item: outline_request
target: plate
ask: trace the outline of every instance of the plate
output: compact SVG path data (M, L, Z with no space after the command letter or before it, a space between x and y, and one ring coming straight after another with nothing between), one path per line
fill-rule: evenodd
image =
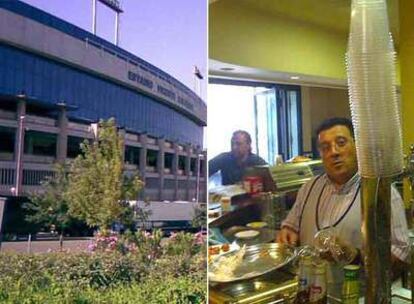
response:
M268 243L245 247L245 252L242 258L230 274L224 276L219 274L221 268L228 263L229 259L237 255L241 251L239 250L224 254L211 261L209 268L209 281L220 283L230 282L252 278L269 272L282 267L289 263L295 256L295 252L293 247L279 243Z
M265 222L259 221L255 221L257 222L251 222L246 225L246 226L250 228L257 229L263 228L268 226L269 225Z
M246 231L242 231L235 233L235 237L241 239L250 239L255 237L259 235L260 233L259 231L255 230L244 230Z

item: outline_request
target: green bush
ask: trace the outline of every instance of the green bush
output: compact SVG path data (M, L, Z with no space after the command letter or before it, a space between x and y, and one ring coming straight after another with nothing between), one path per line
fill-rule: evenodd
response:
M74 253L18 254L0 253L0 303L27 304L36 303L57 303L61 304L70 303L88 304L93 303L123 304L134 303L169 303L206 303L206 263L205 244L197 241L189 234L178 234L167 240L161 245L161 238L156 234L152 235L139 232L131 236L122 237L120 242L124 242L130 245L135 243L133 251L118 250L118 245L112 251L105 247L94 252Z
M30 286L23 287L22 285L12 284L6 293L3 289L0 293L0 303L11 304L21 303L24 304L36 304L40 303L49 304L55 303L64 304L68 304L77 303L81 304L103 303L114 304L118 303L127 304L133 304L140 303L153 304L190 303L197 304L206 303L206 280L199 277L188 276L179 278L169 277L157 280L149 279L139 283L135 282L129 285L119 285L104 289L88 288L84 288L80 289L70 284L65 285L61 284L52 283L49 289L37 289Z
M52 280L58 283L64 283L71 282L75 285L81 286L104 287L125 282L138 281L148 273L149 265L142 264L142 260L138 254L130 255L123 255L116 252L108 253L78 253L74 254L62 253L53 253L38 255L16 254L0 254L0 261L1 277L9 278L12 280L41 288L46 285Z

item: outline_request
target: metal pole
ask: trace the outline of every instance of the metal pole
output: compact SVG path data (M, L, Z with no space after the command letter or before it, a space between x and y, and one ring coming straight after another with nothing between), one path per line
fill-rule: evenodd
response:
M6 205L6 198L4 198L0 197L0 250L1 252L1 247L3 239L3 231L2 226L3 228L3 223Z
M31 240L32 236L30 233L28 236L27 252L28 253L30 254L31 252Z
M365 252L364 263L367 282L365 300L365 304L386 304L391 303L391 278L392 274L391 263L391 243L390 239L391 235L391 178L362 178L361 196L363 248Z
M23 136L24 128L24 121L25 117L26 116L22 115L19 118L19 134L18 138L17 155L16 170L15 191L15 196L19 196L21 192L22 176L22 159L24 140Z
M200 154L197 154L197 169L196 186L196 203L200 202L199 201L199 196L200 188L199 190L200 180L200 162L201 164L200 158Z
M119 19L120 15L119 12L116 12L115 21L115 45L119 46Z
M92 0L92 32L95 36L96 34L96 28L97 12L97 0Z
M194 92L197 93L198 93L197 81L197 77L194 73Z
M411 260L410 271L411 279L410 277L411 285L411 303L414 304L414 239L412 234L410 234L410 252Z

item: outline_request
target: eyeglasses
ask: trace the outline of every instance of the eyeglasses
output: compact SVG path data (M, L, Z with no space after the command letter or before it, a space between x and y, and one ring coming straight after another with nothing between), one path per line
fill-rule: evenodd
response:
M323 142L318 145L318 148L321 153L327 153L332 150L333 145L337 151L340 151L346 147L349 142L349 141L347 138L343 137L338 137L332 142Z

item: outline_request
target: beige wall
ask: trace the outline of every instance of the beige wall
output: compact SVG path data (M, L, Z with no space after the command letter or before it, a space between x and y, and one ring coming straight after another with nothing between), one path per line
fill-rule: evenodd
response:
M346 89L319 88L320 87L309 87L301 86L302 104L302 120L303 142L303 151L312 151L312 136L314 136L316 129L323 120L333 117L346 117L351 118L348 100L348 93Z

